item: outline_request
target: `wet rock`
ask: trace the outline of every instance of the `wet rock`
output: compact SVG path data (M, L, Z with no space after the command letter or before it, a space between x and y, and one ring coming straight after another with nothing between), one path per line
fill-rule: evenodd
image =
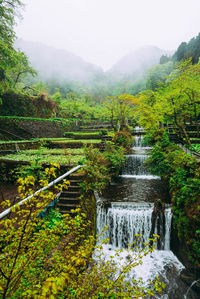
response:
M200 271L197 269L191 268L187 268L181 271L180 277L183 282L187 284L187 286L191 287L191 289L199 295L199 299L200 297Z

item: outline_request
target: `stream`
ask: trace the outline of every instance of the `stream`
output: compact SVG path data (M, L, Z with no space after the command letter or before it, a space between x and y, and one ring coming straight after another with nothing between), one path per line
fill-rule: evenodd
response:
M156 249L142 259L142 264L134 267L128 275L127 279L131 280L134 279L138 280L142 278L142 285L146 287L150 287L149 280L155 279L157 275L166 286L162 294L157 296L148 298L176 299L195 299L199 298L192 290L187 298L188 286L180 279L179 274L184 267L182 264L170 249L170 242L172 215L171 208L169 202L169 196L167 188L159 177L151 175L145 166L144 162L147 158L151 148L142 146L142 134L135 137L135 142L130 154L126 158L126 162L119 177L113 181L103 194L97 201L97 235L101 235L99 242L107 237L109 240L108 244L103 245L104 260L108 261L110 257L115 255L115 250L120 249L118 256L113 259L120 269L133 251L129 252L128 245L136 241L135 235L141 234L140 240L136 242L140 250L144 247L143 242L148 243L149 238L154 234L158 234L160 237L156 245ZM166 202L165 207L155 214L154 202L160 200ZM109 227L104 231L105 226Z

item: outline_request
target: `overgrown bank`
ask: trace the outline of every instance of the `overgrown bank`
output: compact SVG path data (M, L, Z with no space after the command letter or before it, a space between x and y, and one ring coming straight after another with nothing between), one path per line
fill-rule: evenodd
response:
M200 229L199 231L200 223L200 169L199 164L196 159L182 151L177 145L169 142L168 136L165 133L162 138L157 137L158 139L150 155L150 157L147 161L148 166L152 174L158 175L168 183L171 196L171 201L172 205L174 226L178 233L178 237L183 246L189 260L199 268L200 268Z

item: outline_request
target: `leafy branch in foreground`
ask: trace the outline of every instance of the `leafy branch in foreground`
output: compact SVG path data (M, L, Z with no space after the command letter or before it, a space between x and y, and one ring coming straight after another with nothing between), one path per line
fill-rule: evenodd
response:
M88 219L83 210L79 209L75 210L73 218L67 214L62 216L57 210L50 212L44 219L39 216L46 206L56 198L56 195L63 187L69 185L65 182L56 187L52 190L41 192L38 196L34 196L29 202L20 207L13 208L9 217L0 221L0 296L3 298L118 298L131 294L136 298L148 296L147 294L154 294L156 289L159 293L164 285L157 278L150 289L144 288L140 285L140 281L133 280L133 284L126 282L126 274L132 270L135 266L141 263L141 258L151 251L151 248L138 252L136 256L131 248L131 258L121 267L113 262L113 259L106 261L102 252L101 247L95 247L95 240L91 229L92 223ZM30 175L19 179L19 194L22 199L35 192L36 181L34 177ZM48 183L48 178L55 174L55 167L45 170L46 179L40 180L40 185L45 187ZM96 260L91 257L95 249ZM3 206L9 205L9 201L4 201ZM98 248L101 252L97 255ZM116 251L116 256L120 253Z

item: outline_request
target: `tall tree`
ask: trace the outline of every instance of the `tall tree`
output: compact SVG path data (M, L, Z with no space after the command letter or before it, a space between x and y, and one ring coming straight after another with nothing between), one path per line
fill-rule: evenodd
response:
M7 44L8 44L12 45L14 41L15 35L14 29L15 21L15 16L20 17L19 8L20 8L24 5L23 4L21 0L0 0L0 39Z

